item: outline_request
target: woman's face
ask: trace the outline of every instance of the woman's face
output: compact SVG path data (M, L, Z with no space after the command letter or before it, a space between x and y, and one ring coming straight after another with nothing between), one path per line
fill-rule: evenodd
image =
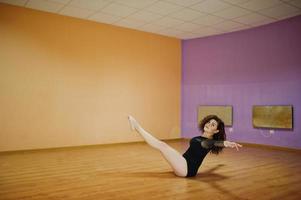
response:
M218 122L214 119L212 119L206 123L204 127L204 131L208 133L211 133L213 136L214 134L219 132L219 130L217 130L218 124Z

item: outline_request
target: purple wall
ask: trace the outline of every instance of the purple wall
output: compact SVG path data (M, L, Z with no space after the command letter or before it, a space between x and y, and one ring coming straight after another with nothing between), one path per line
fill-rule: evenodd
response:
M227 131L229 140L251 143L263 144L301 149L301 16L300 16L260 27L247 30L203 38L187 40L182 41L182 137L189 138L200 134L197 128L197 109L198 105L233 105L233 132ZM275 130L275 134L269 134L269 129L255 129L252 125L252 105L293 105L294 109L294 129L290 131L286 130Z

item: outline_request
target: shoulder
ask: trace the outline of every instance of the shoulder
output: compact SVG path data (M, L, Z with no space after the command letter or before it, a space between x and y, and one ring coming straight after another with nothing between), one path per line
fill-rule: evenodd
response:
M215 141L211 139L203 139L201 142L202 146L207 149L209 149L213 147L214 145L214 143Z
M190 139L193 141L202 141L204 139L200 136L197 136Z

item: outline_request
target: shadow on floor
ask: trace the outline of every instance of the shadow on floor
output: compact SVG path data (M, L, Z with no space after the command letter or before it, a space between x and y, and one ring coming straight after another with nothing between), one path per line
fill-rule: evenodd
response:
M218 169L226 165L222 164L220 164L208 170L202 172L198 174L194 177L188 179L191 179L195 181L198 181L206 183L210 185L210 187L215 189L218 193L223 194L223 196L227 198L232 199L247 200L243 198L238 196L232 192L233 191L228 190L220 184L218 183L220 182L227 179L232 178L229 176L225 176L214 172Z
M235 194L231 191L230 191L224 188L220 182L221 182L227 179L232 178L215 172L219 169L225 166L226 165L220 164L218 165L205 171L203 171L197 174L195 177L183 178L188 181L188 180L201 182L207 184L212 188L219 194L221 194L228 199L239 199L241 200L244 199L240 197ZM150 178L169 179L182 179L178 177L171 171L159 172L136 172L120 171L112 173L114 172L101 173L102 176L113 176L133 178Z
M138 178L136 177L147 178L169 178L167 179L174 178L180 178L173 173L173 171L156 172L142 171L138 172L122 171L118 171L116 172L100 172L97 174L104 176L108 176L129 177ZM217 166L205 171L199 173L194 177L190 177L185 179L202 181L203 182L214 182L221 181L225 179L226 179L230 178L228 177L214 172L223 166L225 165L217 165Z

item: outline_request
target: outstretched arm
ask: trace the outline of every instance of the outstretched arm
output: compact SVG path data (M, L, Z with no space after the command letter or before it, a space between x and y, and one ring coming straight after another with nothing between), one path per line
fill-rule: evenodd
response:
M216 140L209 139L207 140L202 141L200 140L202 147L207 148L205 149L209 149L213 147L213 146L220 147L229 147L233 148L235 147L238 151L240 146L241 147L243 146L239 144L234 142L229 141L219 140L220 141Z
M238 151L240 146L241 148L242 146L242 145L235 142L228 141L224 141L224 145L225 147L229 147L234 148L234 146L237 150Z

